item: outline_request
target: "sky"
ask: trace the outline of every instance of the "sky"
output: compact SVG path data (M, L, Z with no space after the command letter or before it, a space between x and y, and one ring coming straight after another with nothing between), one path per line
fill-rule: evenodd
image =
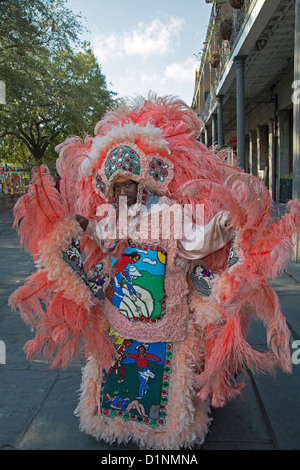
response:
M83 34L82 39L90 42L95 55L100 63L102 72L106 77L108 89L117 93L119 97L134 97L138 95L146 96L149 91L156 92L159 96L172 95L179 97L190 106L192 102L195 79L195 71L198 64L194 55L203 49L203 43L205 39L211 11L211 4L206 4L205 0L67 0L67 7L76 14L81 13L83 19L83 23L90 31Z

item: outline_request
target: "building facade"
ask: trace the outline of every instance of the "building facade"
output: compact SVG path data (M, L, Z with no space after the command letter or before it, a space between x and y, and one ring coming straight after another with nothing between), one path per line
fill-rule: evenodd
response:
M205 124L200 138L207 146L216 145L229 147L237 158L240 167L263 180L268 187L275 202L286 202L292 198L300 198L300 0L205 0L212 5L212 12L199 68L196 72L195 86L192 107ZM295 260L300 258L297 253Z
M207 145L229 146L237 155L240 166L246 171L263 179L268 186L274 200L283 202L292 197L291 188L293 169L294 101L300 98L298 79L295 69L295 57L297 53L295 46L295 35L296 4L295 0L254 0L234 1L241 8L233 8L228 0L212 1L212 10L206 43L203 51L201 64L197 73L192 107L200 116L205 124L202 137Z

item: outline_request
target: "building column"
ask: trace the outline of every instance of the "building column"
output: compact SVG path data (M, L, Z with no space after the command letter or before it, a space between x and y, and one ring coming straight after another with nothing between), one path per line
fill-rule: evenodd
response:
M290 113L292 112L283 110L279 112L278 123L278 147L277 170L277 200L281 200L281 191L280 180L284 177L288 176L292 171L292 163L290 159L290 155L292 154L292 146L290 140L290 122L291 118Z
M252 175L257 176L257 131L250 130L249 135L249 173Z
M208 131L206 126L205 125L204 132L204 142L206 147L208 147Z
M250 173L249 166L250 168L249 161L250 156L249 139L249 134L246 134L245 137L245 171L248 173Z
M217 143L217 116L214 114L213 113L211 117L212 119L212 146L216 145Z
M290 111L279 111L279 140L278 145L279 149L278 168L278 172L280 177L289 175L291 171L290 166L290 128L289 130L290 122Z
M236 67L236 105L237 127L237 152L238 164L240 168L245 169L246 162L245 159L246 158L245 153L245 97L244 74L244 67L246 56L235 56L234 60Z
M293 198L300 198L300 104L299 100L294 100L293 107L294 118L293 139ZM294 61L294 81L300 80L300 0L295 0L295 38Z
M223 95L219 95L215 98L217 99L218 107L217 115L218 117L218 127L217 125L218 131L218 146L220 150L224 145L223 126Z
M267 126L258 126L257 129L257 176L260 177L260 171L267 171L267 164L268 146L267 133L268 129Z
M293 101L293 122L294 120L293 129L293 198L300 198L300 104L299 99ZM294 47L294 81L300 80L300 0L295 0L295 24ZM300 243L295 243L292 260L295 262L300 263Z
M268 124L269 146L268 144L269 151L268 158L269 178L268 183L269 187L269 191L273 200L276 202L276 165L274 155L275 157L275 131L274 126L275 128L275 122L271 119Z

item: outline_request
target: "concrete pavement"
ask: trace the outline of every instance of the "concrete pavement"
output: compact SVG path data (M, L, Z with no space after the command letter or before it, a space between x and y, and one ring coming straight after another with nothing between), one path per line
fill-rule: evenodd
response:
M20 246L16 233L12 229L12 208L6 208L0 211L0 341L4 341L6 348L6 364L0 364L0 449L35 450L136 450L137 446L111 446L95 440L79 431L77 419L73 413L77 403L82 363L74 363L66 371L51 370L44 361L27 362L22 349L25 342L33 336L17 313L11 311L7 304L8 297L35 269L31 259ZM250 376L246 379L247 387L244 392L244 397L228 404L225 408L212 411L213 422L205 443L200 449L207 450L292 450L300 449L300 435L299 431L300 413L300 365L295 364L293 376L288 376L280 372L274 377L266 375ZM300 328L300 265L290 263L287 270L280 279L273 282L293 336L293 341L299 340ZM265 331L260 323L252 323L249 333L249 343L259 350L265 349L266 342Z

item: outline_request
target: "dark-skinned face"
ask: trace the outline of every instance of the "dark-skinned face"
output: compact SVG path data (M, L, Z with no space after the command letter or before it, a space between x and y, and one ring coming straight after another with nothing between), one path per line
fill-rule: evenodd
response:
M137 202L137 183L134 181L129 179L121 182L115 182L114 185L114 195L117 197L127 197L127 206L129 207Z

